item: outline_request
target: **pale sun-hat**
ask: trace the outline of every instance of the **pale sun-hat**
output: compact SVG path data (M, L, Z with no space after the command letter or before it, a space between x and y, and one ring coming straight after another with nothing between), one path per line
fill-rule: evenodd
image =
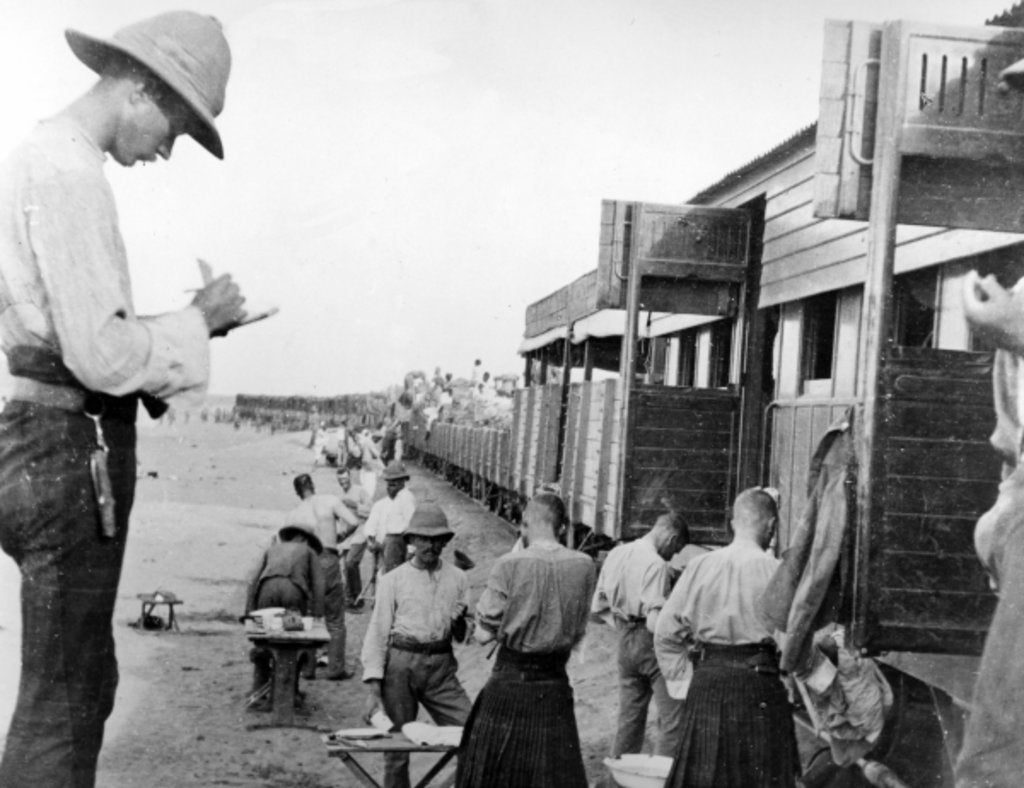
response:
M148 18L120 29L107 39L96 37L71 29L64 31L67 41L74 54L93 71L101 74L113 55L126 55L146 67L178 95L193 112L195 119L187 133L217 158L224 159L223 146L214 119L223 110L227 82L231 66L231 54L219 21L213 17L189 11L172 11Z

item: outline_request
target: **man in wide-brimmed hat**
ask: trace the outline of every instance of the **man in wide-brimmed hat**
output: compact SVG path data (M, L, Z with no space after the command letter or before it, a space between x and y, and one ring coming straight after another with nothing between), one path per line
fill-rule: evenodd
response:
M468 582L464 572L440 558L443 548L454 536L441 507L429 502L417 506L403 537L413 551L411 559L383 576L378 584L377 597L362 648L363 678L369 689L367 718L382 708L397 729L416 718L419 705L423 705L438 725L464 725L472 705L456 675L457 665L452 648L453 629L465 636L462 624L468 604ZM408 755L398 753L385 756L385 787L404 788L409 785Z
M107 155L123 166L169 158L177 136L187 134L220 159L224 150L215 120L223 107L231 57L220 23L209 17L179 10L141 21L103 39L69 29L65 35L74 54L100 76L92 88L55 116L41 122L0 166L0 341L14 380L13 397L0 418L0 543L22 568L23 661L18 699L0 766L0 785L92 787L105 723L113 707L118 675L110 623L117 590L136 475L134 422L139 401L154 415L166 408L162 400L181 392L204 392L209 374L209 340L239 325L244 317L242 294L228 275L213 280L198 291L188 307L149 318L137 317L132 302L128 265L112 191L102 169Z
M396 461L391 463L384 469L383 476L386 486L387 496L374 504L364 528L374 550L381 550L382 572L387 573L406 560L408 553L408 548L402 536L415 510L416 502L413 494L405 487L410 475L403 463Z

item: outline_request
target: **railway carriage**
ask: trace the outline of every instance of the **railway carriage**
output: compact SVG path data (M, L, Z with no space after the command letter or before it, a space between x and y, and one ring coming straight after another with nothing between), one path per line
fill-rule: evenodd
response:
M501 474L478 464L467 470L482 479L489 500L515 508L541 484L558 484L577 524L616 540L641 535L666 505L684 512L698 541L712 545L728 541L728 505L738 490L757 483L781 490L779 546L784 549L806 501L808 475L817 443L836 421L853 433L856 450L842 572L844 622L854 645L888 663L906 696L899 713L913 715L916 699L929 701L932 729L953 755L995 599L973 550L973 523L994 502L1001 468L988 440L995 423L991 380L993 353L967 326L960 295L967 272L993 273L1008 287L1024 274L1024 101L999 86L999 71L1024 56L1024 30L1001 28L950 29L904 22L877 25L843 22L826 26L819 121L678 206L612 201L602 203L599 267L528 307L521 353L526 359L526 387L515 392L515 417ZM950 777L948 762L922 778L938 785ZM437 450L432 438L417 445L429 458ZM461 441L473 443L473 429L459 428Z
M784 550L807 501L807 481L817 445L832 424L851 433L855 449L841 567L842 619L853 645L884 660L901 693L898 714L907 721L928 704L922 723L953 756L994 601L971 543L975 520L995 499L1001 467L987 440L995 424L991 379L994 353L969 330L959 295L969 271L992 273L1008 287L1024 275L1024 99L999 85L999 71L1024 57L1024 29L997 27L954 29L904 22L877 25L839 21L826 26L819 120L678 206L610 200L601 205L598 267L528 306L524 328L525 387L515 390L510 428L413 421L409 443L427 465L514 521L536 488L555 484L568 502L576 539L628 540L642 534L667 506L684 513L694 539L711 547L728 541L729 504L739 489L768 484L781 491L779 547ZM915 771L921 785L949 782L948 762L931 771L931 754ZM1019 6L999 21L1021 25ZM903 736L915 726L889 725Z

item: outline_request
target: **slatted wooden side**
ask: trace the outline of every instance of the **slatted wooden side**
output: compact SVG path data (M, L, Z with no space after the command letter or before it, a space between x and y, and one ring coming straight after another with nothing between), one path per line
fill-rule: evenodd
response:
M883 459L877 477L877 493L884 501L884 518L871 524L869 533L858 534L855 644L874 650L898 650L964 653L980 653L995 601L973 549L973 528L978 517L995 503L1000 472L999 460L987 442L994 423L990 355L955 351L903 349L883 365L884 404Z
M581 387L581 396L587 398L588 404L585 415L581 412L580 429L578 435L579 453L576 459L577 477L574 481L574 504L579 516L577 521L586 524L597 532L619 539L619 470L621 466L621 429L622 387L618 380L584 382Z
M772 420L769 483L780 491L778 539L780 551L787 547L796 524L804 509L808 476L814 451L830 425L855 403L853 399L812 399L805 397L775 402L772 409Z
M662 499L667 497L687 518L691 539L704 544L722 544L728 542L727 515L731 502L737 457L739 396L731 391L691 389L660 386L637 386L631 395L632 424L623 509L624 536L638 535L646 531L666 508Z
M526 421L529 445L524 450L524 465L519 492L525 496L531 496L540 485L557 481L557 466L558 432L560 424L561 387L558 383L532 387L533 396L528 398L530 409Z
M524 478L528 465L530 446L530 417L536 386L517 390L513 393L513 419L509 461L510 484L509 489L514 492L523 493L525 486Z
M566 503L570 520L575 523L580 521L580 506L576 489L576 483L580 476L578 459L581 452L581 413L582 391L586 383L572 383L569 388L566 403L565 434L563 445L562 470L559 481L563 499Z
M499 436L496 452L496 467L495 480L502 489L508 490L512 490L512 475L511 471L512 463L512 432L509 430L502 430Z

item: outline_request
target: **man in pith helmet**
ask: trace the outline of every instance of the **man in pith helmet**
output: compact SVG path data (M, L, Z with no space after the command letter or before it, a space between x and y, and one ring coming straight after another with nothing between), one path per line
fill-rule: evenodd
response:
M419 705L423 705L437 724L461 726L467 719L471 706L468 696L456 676L457 666L452 647L453 634L465 637L464 617L468 604L468 582L464 572L441 558L442 549L455 536L441 507L429 502L418 505L402 536L413 550L412 558L381 577L371 618L362 648L363 678L369 689L367 717L383 709L397 729L416 718ZM385 756L385 788L409 788L408 754L390 753Z
M220 23L210 17L178 10L128 25L107 39L68 29L65 36L74 54L100 77L93 87L52 118L42 121L0 166L0 339L13 379L13 396L0 417L0 543L22 572L22 669L17 702L0 765L0 785L91 788L118 678L111 624L135 483L135 417L139 402L158 416L174 394L205 391L209 373L209 341L242 323L243 297L229 275L210 280L185 308L150 318L135 315L126 258L112 191L102 168L108 155L123 166L169 158L178 135L187 134L220 159L224 153L215 119L223 107L231 57Z

